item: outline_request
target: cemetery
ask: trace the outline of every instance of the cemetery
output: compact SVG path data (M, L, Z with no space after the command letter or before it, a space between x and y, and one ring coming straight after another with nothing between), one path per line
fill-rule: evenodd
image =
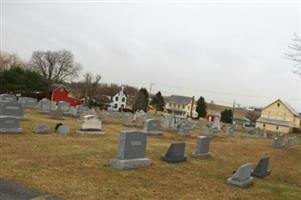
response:
M206 126L203 121L201 127L193 126L196 122L182 120L178 127L170 126L171 121L149 113L148 116L139 112L134 118L139 121L139 126L129 126L124 124L124 118L134 116L123 113L114 113L106 112L96 113L84 107L77 107L72 116L62 115L62 111L69 111L63 102L55 110L49 101L46 106L42 106L40 102L36 109L25 109L9 116L5 115L0 116L0 155L0 177L21 184L39 191L66 199L199 199L289 199L294 200L300 198L301 194L301 146L298 140L298 136L290 137L279 135L271 138L253 137L245 137L246 131L235 129L231 126L225 126L224 131L218 120L214 120L212 126ZM60 117L51 117L51 111L61 111ZM22 115L26 116L27 120L19 120Z

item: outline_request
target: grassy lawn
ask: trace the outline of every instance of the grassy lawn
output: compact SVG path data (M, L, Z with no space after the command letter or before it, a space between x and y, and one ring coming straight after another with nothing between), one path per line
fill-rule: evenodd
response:
M39 121L54 126L58 121L50 119L45 115L38 114L34 111L26 111L27 120L22 122L23 134L17 135L0 135L0 177L20 183L38 190L68 199L82 200L103 199L198 199L210 200L214 199L249 200L273 200L296 200L301 199L301 145L280 150L271 148L271 140L251 138L217 136L211 143L212 160L194 160L190 156L195 147L196 139L200 132L196 129L191 137L186 138L178 137L174 131L164 131L164 137L148 137L147 157L153 160L153 165L146 168L128 171L118 171L109 167L108 161L116 156L119 132L130 128L122 126L118 120L106 120L103 127L107 134L99 136L81 136L74 133L79 126L79 122L71 118L65 118L64 123L72 127L72 133L67 136L52 133L48 135L37 135L32 133L32 129ZM272 175L262 180L255 179L253 186L245 190L227 185L225 180L243 163L252 162L254 166L262 156L270 156ZM187 163L169 164L160 161L161 154L165 153L170 142L186 141Z

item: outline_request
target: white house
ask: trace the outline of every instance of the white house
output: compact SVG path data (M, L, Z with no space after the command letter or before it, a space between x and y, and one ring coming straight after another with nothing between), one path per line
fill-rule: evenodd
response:
M115 111L119 111L123 110L126 106L127 100L127 95L124 90L124 87L122 87L121 90L111 97L112 102L111 102L109 107L108 110Z
M192 117L193 118L197 117L196 106L196 102L194 101L194 97L189 97L174 95L171 96L166 98L165 101L166 101L165 106L164 112L169 115L170 115L182 118Z

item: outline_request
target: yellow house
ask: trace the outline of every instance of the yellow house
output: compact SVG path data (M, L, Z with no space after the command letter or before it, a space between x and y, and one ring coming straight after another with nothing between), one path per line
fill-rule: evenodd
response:
M197 112L196 111L196 102L194 101L194 97L188 97L176 95L172 95L172 96L166 98L165 101L166 101L165 106L164 112L169 115L175 116L181 118L185 118L190 117L194 118L198 116Z
M300 117L299 113L292 108L289 104L279 99L275 101L266 106L262 111L261 116L257 121L256 123L256 127L269 131L285 133L290 133L294 127L300 127Z

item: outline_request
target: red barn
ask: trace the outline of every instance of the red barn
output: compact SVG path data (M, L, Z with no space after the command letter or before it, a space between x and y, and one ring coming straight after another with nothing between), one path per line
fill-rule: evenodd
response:
M76 106L81 104L81 100L73 97L72 96L69 92L65 86L61 85L53 85L53 88L51 92L51 101L57 101L55 102L63 101L67 102L72 106Z

